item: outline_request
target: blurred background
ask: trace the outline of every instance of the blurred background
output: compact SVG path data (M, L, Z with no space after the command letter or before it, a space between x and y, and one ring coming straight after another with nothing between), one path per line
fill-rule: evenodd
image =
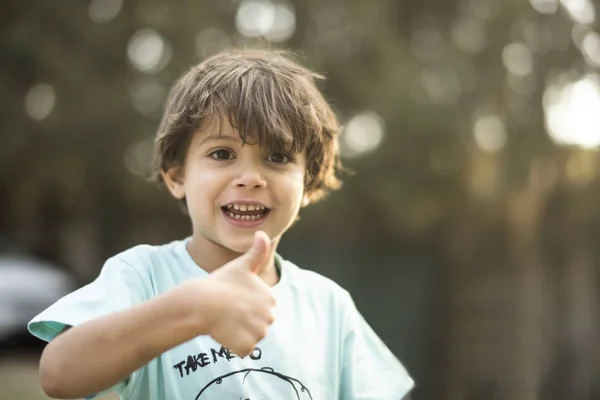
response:
M599 399L600 203L600 33L598 0L312 0L296 1L264 0L178 1L156 0L26 1L4 0L0 10L0 399L45 399L37 382L37 362L43 345L26 334L25 322L62 295L94 279L106 258L139 243L159 244L189 235L190 224L166 191L144 180L150 166L153 137L169 87L186 69L219 51L232 47L284 48L296 52L303 64L328 77L321 87L344 125L341 146L345 164L356 172L339 192L302 211L300 222L285 236L279 251L288 259L336 280L353 294L359 309L417 381L414 400L468 400Z

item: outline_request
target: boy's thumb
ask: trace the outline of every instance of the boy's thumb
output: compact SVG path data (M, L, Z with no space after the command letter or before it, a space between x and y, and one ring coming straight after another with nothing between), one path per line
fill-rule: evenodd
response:
M265 232L261 231L256 231L254 237L253 243L249 250L245 253L244 257L248 267L253 273L257 273L262 265L266 259L268 255L270 247L270 240L268 236Z

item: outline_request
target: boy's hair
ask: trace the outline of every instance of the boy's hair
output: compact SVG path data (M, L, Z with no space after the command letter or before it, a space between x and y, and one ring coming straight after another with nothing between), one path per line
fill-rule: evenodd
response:
M293 61L283 51L261 50L234 50L218 54L197 65L179 79L170 92L162 119L157 132L155 143L154 177L162 182L161 172L184 164L191 137L208 117L225 117L239 133L243 143L256 143L270 151L280 152L284 151L298 152L306 150L307 164L305 187L305 196L311 202L317 201L330 191L340 188L341 183L336 174L341 170L337 140L340 129L336 116L316 86L315 81L324 77L312 72Z

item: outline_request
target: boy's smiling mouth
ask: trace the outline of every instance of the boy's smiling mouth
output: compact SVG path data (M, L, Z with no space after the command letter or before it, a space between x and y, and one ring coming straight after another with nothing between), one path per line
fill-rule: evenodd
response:
M223 213L226 219L227 220L234 225L240 227L254 227L260 225L265 220L271 210L261 203L247 202L233 202L221 207Z

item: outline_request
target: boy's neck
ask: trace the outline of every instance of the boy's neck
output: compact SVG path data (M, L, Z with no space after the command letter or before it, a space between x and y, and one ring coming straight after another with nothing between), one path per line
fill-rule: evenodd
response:
M187 251L198 266L207 272L210 273L229 262L239 257L243 254L231 250L219 244L209 240L204 237L197 235L193 235L187 246ZM274 257L278 242L276 239L272 244L270 253L266 259L264 266L261 266L258 276L266 282L270 286L274 286L279 280L279 275L275 266L275 262Z

